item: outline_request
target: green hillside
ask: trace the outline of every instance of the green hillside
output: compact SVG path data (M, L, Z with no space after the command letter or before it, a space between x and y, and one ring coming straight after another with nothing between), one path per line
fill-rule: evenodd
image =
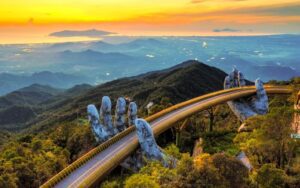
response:
M161 164L149 162L137 173L118 168L111 173L100 187L234 187L298 187L300 170L299 165L299 141L290 138L291 128L285 124L290 124L294 99L293 96L270 96L270 111L268 115L251 118L247 122L251 131L239 133L236 131L241 124L225 103L188 117L187 122L177 122L173 128L160 135L157 142L166 152L178 158L178 166L173 169L164 168ZM86 85L76 86L68 90L56 92L52 90L52 97L35 103L33 99L30 107L37 110L38 114L26 120L26 116L19 117L19 110L26 110L25 106L14 106L8 109L11 116L1 119L1 121L23 121L13 124L18 132L0 131L0 187L38 187L55 174L97 145L86 118L86 105L93 103L99 107L102 96L107 95L111 97L114 104L118 96L128 97L139 105L139 116L144 117L177 103L207 93L222 89L225 73L219 70L196 61L188 61L176 66L165 70L152 72L133 77L123 78L93 87ZM252 171L247 170L235 156L241 151L245 151L253 167ZM300 88L299 78L284 83L272 81L272 84L283 84L293 86L296 92ZM145 107L151 100L154 104L149 111ZM283 144L282 150L278 150L277 144ZM42 93L44 89L39 88L38 93ZM264 179L271 180L266 183Z

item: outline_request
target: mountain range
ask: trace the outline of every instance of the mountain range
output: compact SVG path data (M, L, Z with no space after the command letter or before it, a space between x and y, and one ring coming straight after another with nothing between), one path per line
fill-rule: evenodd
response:
M69 88L77 84L86 83L90 82L89 81L86 77L82 76L68 74L62 73L59 72L55 73L48 71L44 71L42 72L38 72L31 75L21 75L5 73L1 73L0 76L0 96L19 89L35 84L48 85L53 87L62 88Z
M13 130L18 130L24 128L24 126L28 121L37 117L43 112L47 109L46 103L54 104L62 99L66 99L79 94L91 88L92 86L85 84L75 86L69 89L59 89L46 85L33 84L29 86L12 92L4 96L0 97L0 129Z
M82 85L66 90L55 89L47 86L34 85L9 94L0 98L0 119L5 119L5 121L0 123L0 128L8 130L21 130L28 128L32 131L38 131L43 130L56 123L60 122L76 120L78 118L86 117L86 106L92 103L99 106L102 96L106 95L111 97L113 104L115 104L117 98L121 96L128 98L136 102L141 110L150 102L158 105L162 97L170 98L170 102L174 104L203 94L222 89L224 80L226 73L214 67L211 67L197 61L187 61L170 68L158 71L154 71L136 76L132 77L127 77L119 79L96 86ZM9 105L7 101L11 101ZM17 115L19 118L15 119Z
M220 37L138 37L122 37L126 39L112 43L106 42L106 38L102 41L78 42L59 43L55 44L15 45L4 45L0 46L0 67L2 72L11 73L19 75L28 75L38 72L48 71L74 75L87 78L84 82L94 85L117 79L123 77L127 77L151 71L164 69L175 65L188 59L192 59L201 61L208 65L216 67L227 73L235 67L247 74L250 79L255 79L259 77L264 81L274 80L287 80L295 76L300 76L300 65L299 61L300 57L298 46L300 41L300 35L272 35L268 36Z

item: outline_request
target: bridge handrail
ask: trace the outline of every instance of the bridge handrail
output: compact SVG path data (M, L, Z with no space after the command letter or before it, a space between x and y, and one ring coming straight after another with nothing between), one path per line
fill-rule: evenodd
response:
M78 159L74 162L69 165L42 185L41 188L48 188L53 187L58 183L64 178L70 174L75 170L84 164L96 155L101 152L131 133L136 129L133 125L122 132L118 134L94 148ZM176 110L205 99L234 91L245 90L253 90L255 86L244 86L246 87L228 89L226 90L222 90L207 94L188 100L177 104L163 110L144 119L147 120L145 121L151 122L160 117ZM266 85L265 88L278 88L278 86L272 86ZM289 87L285 87L287 88L287 93L290 93ZM281 90L284 87L280 86Z

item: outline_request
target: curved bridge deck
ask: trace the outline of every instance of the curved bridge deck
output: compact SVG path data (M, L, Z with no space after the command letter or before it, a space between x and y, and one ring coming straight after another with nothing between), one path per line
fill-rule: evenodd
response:
M100 145L79 159L45 183L42 187L58 187L62 188L69 187L89 187L100 181L106 175L117 166L138 147L138 139L133 127L131 127ZM157 136L166 130L172 127L175 123L188 117L198 112L206 109L212 106L243 97L254 95L256 91L255 87L251 87L235 88L234 89L224 90L201 96L173 106L145 119L152 125L154 135ZM286 87L264 86L268 94L287 94L292 92L292 90Z

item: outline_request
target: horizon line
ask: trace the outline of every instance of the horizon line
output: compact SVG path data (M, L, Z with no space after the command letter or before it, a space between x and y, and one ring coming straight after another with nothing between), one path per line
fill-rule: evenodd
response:
M206 35L208 34L200 35L118 35L108 36L111 37L117 37L140 38L147 38L166 37L249 37L270 36L289 35L300 35L300 33L259 33L257 34L253 33L255 34L235 35ZM91 39L78 40L70 41L44 42L23 42L17 43L19 42L5 43L0 43L1 46L6 45L19 45L34 44L38 45L39 44L52 44L71 43L90 42L95 42L100 41L105 42L104 40L99 37L99 38L86 37ZM60 37L63 38L74 38L72 37ZM104 39L107 36L103 36ZM105 43L110 43L108 42L107 42Z

